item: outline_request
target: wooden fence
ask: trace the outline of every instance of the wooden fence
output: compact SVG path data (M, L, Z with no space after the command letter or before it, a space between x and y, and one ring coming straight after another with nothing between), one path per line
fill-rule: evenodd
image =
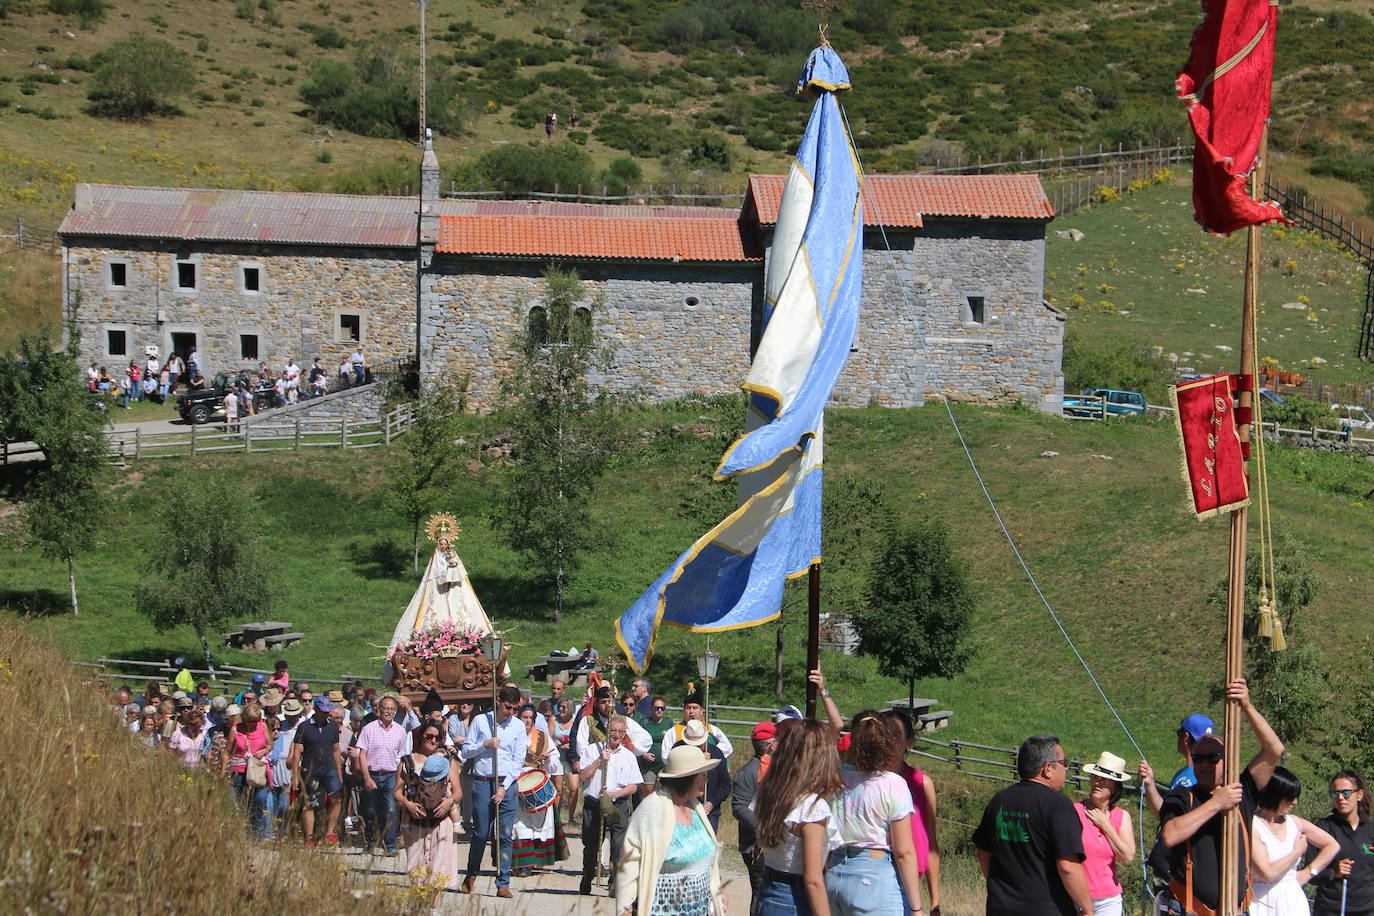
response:
M110 457L120 462L156 457L193 455L227 451L244 453L299 450L307 448L367 448L386 445L410 429L414 422L413 406L406 404L387 412L380 420L285 418L262 423L241 424L238 429L190 426L186 429L163 433L145 433L140 430L110 434Z

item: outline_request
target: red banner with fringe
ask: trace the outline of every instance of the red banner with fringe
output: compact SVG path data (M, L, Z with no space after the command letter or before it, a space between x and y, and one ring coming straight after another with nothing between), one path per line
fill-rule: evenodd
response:
M1206 17L1193 36L1188 62L1176 80L1176 94L1187 102L1189 119L1196 138L1192 193L1196 220L1208 231L1227 234L1249 226L1284 220L1276 202L1253 200L1245 184L1258 161L1264 127L1269 117L1278 0L1202 0Z
M1188 484L1192 510L1199 520L1248 505L1248 478L1245 472L1242 447L1237 430L1232 393L1232 377L1227 373L1171 387L1170 392L1174 404L1183 453L1183 473Z

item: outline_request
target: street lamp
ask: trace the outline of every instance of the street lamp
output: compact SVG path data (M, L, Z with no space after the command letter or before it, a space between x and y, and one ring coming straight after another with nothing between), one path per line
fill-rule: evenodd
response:
M498 631L493 631L482 639L483 652L491 661L491 675L492 705L491 730L493 739L497 737L497 705L500 686L499 675L505 647L502 635ZM493 864L499 873L500 863L500 809L497 805L492 813L492 848ZM501 785L499 770L499 748L492 748L492 789L493 793Z
M705 682L705 702L703 712L703 718L709 723L710 689L710 683L716 677L720 658L719 654L710 650L708 641L707 649L697 654L696 659L699 677Z

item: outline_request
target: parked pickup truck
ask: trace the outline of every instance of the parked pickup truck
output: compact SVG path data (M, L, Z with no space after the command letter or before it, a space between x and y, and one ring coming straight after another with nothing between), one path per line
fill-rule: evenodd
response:
M223 422L225 418L223 399L233 377L226 374L219 374L214 377L213 381L209 386L191 389L178 397L177 408L182 419L187 423L197 425L212 422ZM276 393L270 389L253 391L255 410L260 411L271 407ZM240 416L244 412L240 408Z
M1081 396L1066 397L1063 402L1063 413L1070 416L1096 418L1102 418L1104 407L1107 416L1144 414L1146 410L1146 402L1144 396L1137 392L1112 389L1099 388L1084 391Z

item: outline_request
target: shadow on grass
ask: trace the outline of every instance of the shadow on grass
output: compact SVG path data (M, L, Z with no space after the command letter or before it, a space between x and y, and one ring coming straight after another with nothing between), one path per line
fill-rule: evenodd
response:
M553 590L548 583L538 577L517 575L507 576L488 576L470 576L473 587L489 616L495 621L521 621L543 623L552 623L553 611ZM590 600L572 601L565 592L563 612L565 622L572 616L593 606Z
M0 608L6 608L25 619L61 616L70 613L70 596L64 593L44 588L34 589L0 589Z
M360 539L349 543L345 549L345 554L349 562L356 567L360 575L367 579L399 579L411 577L412 570L410 553L391 539L383 539L370 542Z

